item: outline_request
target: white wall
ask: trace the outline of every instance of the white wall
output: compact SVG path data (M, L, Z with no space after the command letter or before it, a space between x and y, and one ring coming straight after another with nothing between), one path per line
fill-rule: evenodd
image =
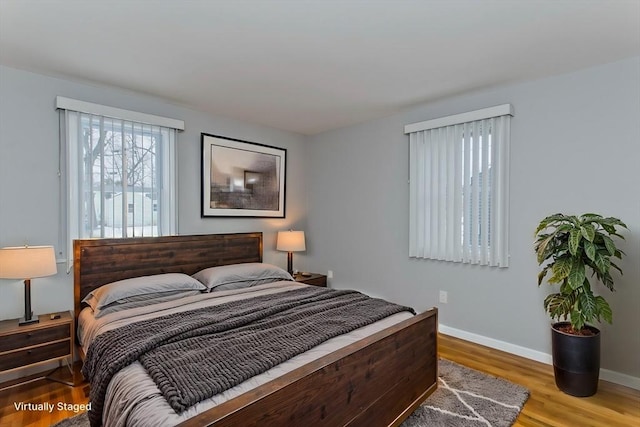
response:
M0 66L0 247L28 244L33 245L57 245L59 240L58 133L58 114L54 107L57 95L111 106L185 120L186 131L178 133L178 193L180 234L264 231L264 260L286 268L286 254L275 250L275 232L292 227L304 229L306 224L305 173L306 146L302 136L265 127L212 116L169 103L160 99L112 88L96 86L37 74ZM287 148L287 194L285 219L217 218L200 218L200 163L201 159L200 136L202 132ZM38 314L73 309L72 275L66 275L65 265L61 263L56 276L32 280L32 305L34 312ZM0 319L21 317L24 313L24 286L20 280L0 280Z
M598 286L613 307L614 325L602 325L602 368L640 378L640 205L640 57L537 81L469 94L415 107L394 116L311 137L310 155L308 239L315 253L307 261L309 271L334 271L332 286L342 288L352 287L424 310L437 304L440 310L440 322L450 327L550 354L549 321L541 305L549 287L537 288L537 267L533 249L533 232L540 219L555 212L575 213L594 212L621 218L630 227L622 247L628 257L620 264L625 276L615 276L618 291L612 294ZM505 103L513 104L516 114L512 121L510 268L500 269L426 260L410 260L408 254L408 137L403 134L403 125ZM448 304L438 304L438 290L448 291Z

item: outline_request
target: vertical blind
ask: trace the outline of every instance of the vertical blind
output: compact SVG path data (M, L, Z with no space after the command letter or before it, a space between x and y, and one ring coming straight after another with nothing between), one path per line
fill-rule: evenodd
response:
M66 199L65 231L67 256L70 262L73 239L81 238L120 238L154 236L175 234L177 221L175 197L176 164L175 159L176 128L164 126L165 122L160 118L63 98L61 104L59 99L61 134L61 163L66 170L64 187L62 193ZM105 112L119 117L113 117L101 114ZM132 120L129 116L146 121Z
M472 112L405 126L405 133L409 134L410 177L409 236L409 257L432 259L504 267L508 266L508 219L510 117L514 114L509 104Z

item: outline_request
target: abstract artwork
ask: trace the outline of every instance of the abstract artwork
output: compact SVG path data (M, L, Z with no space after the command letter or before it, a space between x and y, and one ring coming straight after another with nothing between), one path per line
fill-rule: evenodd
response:
M202 133L201 137L202 147L202 216L265 217L284 218L285 211L286 149Z

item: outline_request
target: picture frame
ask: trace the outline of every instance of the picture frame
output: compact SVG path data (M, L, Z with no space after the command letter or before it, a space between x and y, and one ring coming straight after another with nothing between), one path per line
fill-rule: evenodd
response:
M201 132L202 159L201 202L201 217L258 217L285 218L286 182L286 149Z

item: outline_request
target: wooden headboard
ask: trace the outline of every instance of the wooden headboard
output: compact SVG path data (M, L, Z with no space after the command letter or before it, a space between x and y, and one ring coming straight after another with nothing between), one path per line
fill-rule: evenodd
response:
M107 283L139 276L167 273L184 273L190 275L209 267L250 262L262 262L263 241L261 232L249 233L218 234L204 235L188 235L118 239L83 239L74 241L74 306L76 319L80 312L82 299L94 289Z

